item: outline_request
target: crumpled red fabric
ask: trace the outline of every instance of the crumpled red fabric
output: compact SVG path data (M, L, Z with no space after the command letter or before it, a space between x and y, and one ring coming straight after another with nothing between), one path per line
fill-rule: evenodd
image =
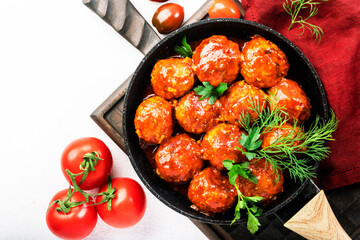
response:
M299 35L302 31L297 24L293 25L292 30L287 30L292 20L282 7L285 0L241 0L242 4L246 12L245 19L263 24L279 32L295 44L306 56L314 66L324 86L331 107L340 121L337 129L333 136L336 140L328 143L332 152L329 158L323 161L318 168L317 183L323 189L333 189L352 184L360 181L360 76L360 2L351 0L329 0L318 5L319 13L307 21L320 27L324 30L324 35L320 43L314 42L314 38L308 30Z

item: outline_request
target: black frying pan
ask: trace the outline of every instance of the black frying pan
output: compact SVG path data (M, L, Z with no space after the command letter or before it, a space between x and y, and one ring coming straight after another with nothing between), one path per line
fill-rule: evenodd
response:
M169 35L158 43L159 38L128 0L83 0L82 2L95 12L133 45L146 55L134 73L126 93L123 114L123 135L128 155L136 172L147 188L162 202L176 211L192 219L207 223L229 225L233 219L234 209L231 209L224 214L217 214L213 216L207 216L191 208L191 203L187 197L174 190L164 181L157 176L139 144L139 140L135 132L134 123L135 111L142 100L146 89L150 82L150 74L156 61L173 55L173 47L180 44L182 38L186 34L188 42L198 41L216 34L224 35L230 38L237 38L247 42L251 36L258 34L275 43L285 52L290 64L290 70L286 78L294 80L301 84L311 102L311 117L306 123L310 124L317 114L326 121L329 119L329 106L323 86L316 72L310 62L294 44L277 32L263 25L241 19L227 19L205 20L182 27ZM304 205L310 207L310 213L317 212L315 208L325 209L326 214L315 219L319 222L324 217L326 224L318 226L314 220L308 225L309 220L305 220L305 231L290 227L290 221L284 225L306 237L314 239L322 238L327 239L349 239L335 218L329 221L329 216L333 214L324 196L312 181L296 182L287 177L284 184L284 192L278 196L277 200L265 207L262 216L275 214L284 222L290 219ZM204 8L211 4L211 0L209 0L204 4ZM247 220L243 218L236 223L242 223ZM202 19L197 16L193 20ZM305 219L309 214L305 212ZM302 226L296 222L295 226ZM312 205L316 202L321 205ZM318 163L313 163L316 168ZM202 13L206 13L206 8Z
M174 54L173 49L174 46L180 44L182 38L186 34L188 42L198 41L214 35L224 35L230 38L238 38L248 42L251 36L258 34L275 43L281 49L285 52L290 64L290 68L287 78L294 80L301 84L308 97L311 101L312 105L310 123L317 114L326 120L329 116L328 102L321 82L315 70L309 61L297 47L284 37L275 31L263 25L248 21L239 19L217 19L215 20L204 20L197 23L191 24L177 30L158 43L144 58L134 73L127 92L125 98L123 117L123 127L126 146L131 162L137 173L148 189L161 201L178 212L186 216L200 221L219 224L230 224L233 218L234 211L230 210L223 214L218 214L214 216L207 216L194 210L190 207L191 203L186 197L172 189L168 184L156 175L139 144L139 140L135 132L134 123L134 118L136 110L143 98L146 89L150 83L150 74L154 65L157 60L166 58ZM307 183L295 182L288 178L285 182L284 187L284 191L273 204L266 207L263 213L264 216L276 212L300 193Z

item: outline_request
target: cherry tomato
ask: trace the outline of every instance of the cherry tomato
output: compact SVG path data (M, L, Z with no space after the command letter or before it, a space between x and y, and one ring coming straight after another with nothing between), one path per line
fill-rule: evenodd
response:
M153 16L152 21L153 26L157 29L159 33L164 34L170 33L171 32L180 27L183 21L184 17L184 11L183 7L177 4L173 3L168 3L159 7L155 12Z
M240 18L240 11L236 4L233 1L229 0L215 0L213 4L210 7L208 11L209 17L212 18Z
M46 213L46 222L49 229L53 234L60 238L67 239L81 239L87 237L93 230L97 222L97 213L96 208L91 201L90 202L82 204L78 206L71 208L68 213L61 212L55 209L61 205L56 203L49 207ZM65 189L55 194L51 201L51 203L55 200L65 200L67 195L68 189ZM75 192L71 198L71 202L80 202L85 200L84 196L78 192Z
M111 210L108 210L108 204L107 202L96 205L98 213L102 220L111 226L119 228L126 228L134 225L139 222L142 218L145 212L146 206L146 197L143 189L138 182L132 179L128 178L116 178L112 180L112 187L116 189L115 192L115 197L111 201ZM108 184L105 184L99 188L99 192L103 192L107 190ZM96 199L96 203L102 202L103 196L98 196Z
M95 170L89 170L86 179L79 185L82 178L82 175L75 177L76 182L82 190L87 190L92 189L100 186L107 182L107 177L110 173L112 167L113 161L111 153L108 147L100 139L90 137L86 137L75 140L68 145L63 152L61 158L61 164L62 172L67 180L71 185L71 181L66 171L67 168L71 173L76 174L84 171L80 169L80 165L83 161L84 155L93 153L91 152L96 152L101 160L98 160L95 166L94 165Z

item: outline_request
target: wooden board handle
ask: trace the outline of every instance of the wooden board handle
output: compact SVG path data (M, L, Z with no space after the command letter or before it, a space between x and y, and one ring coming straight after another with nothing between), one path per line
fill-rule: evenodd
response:
M323 189L297 213L288 221L283 225L293 231L297 233L307 239L314 240L324 239L329 240L344 240L351 239L344 230L341 226L333 212L324 193Z

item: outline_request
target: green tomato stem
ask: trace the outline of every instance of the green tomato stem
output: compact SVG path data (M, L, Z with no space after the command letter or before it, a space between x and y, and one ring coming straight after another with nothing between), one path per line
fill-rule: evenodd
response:
M111 203L113 198L115 198L115 194L116 188L114 188L112 187L112 183L110 175L108 175L108 181L107 190L103 192L97 194L96 196L103 196L103 198L100 202L92 204L95 205L101 204L107 202L108 204L108 209L110 212L111 208Z

